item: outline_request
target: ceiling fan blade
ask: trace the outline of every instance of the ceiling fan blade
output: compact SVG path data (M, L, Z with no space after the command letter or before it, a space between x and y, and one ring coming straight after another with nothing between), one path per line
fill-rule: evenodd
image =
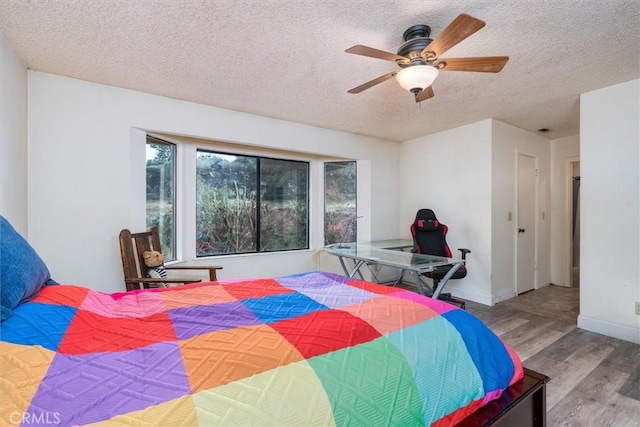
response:
M357 94L367 89L385 81L393 77L397 74L397 71L393 71L393 72L386 74L368 82L354 88L348 91L348 93Z
M407 63L410 61L408 59L402 56L392 53L361 45L356 45L346 50L345 52L365 56L394 62L399 61L403 63Z
M461 14L438 35L428 46L423 49L422 53L430 52L434 52L436 57L438 57L455 45L473 34L485 26L485 22L466 14Z
M415 99L417 103L433 97L434 96L434 92L432 86L428 86L428 87L424 89L419 93L416 95Z
M497 73L501 71L509 58L508 56L492 56L494 57L449 58L437 60L434 64L436 66L442 71L463 71L478 72Z

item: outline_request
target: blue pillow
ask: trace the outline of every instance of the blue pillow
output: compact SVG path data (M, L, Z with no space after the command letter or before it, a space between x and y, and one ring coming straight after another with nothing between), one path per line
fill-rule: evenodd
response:
M33 248L29 244L11 225L4 217L0 215L0 321L11 317L13 309L21 303L35 297L43 286L49 284L57 284L50 277L48 268Z

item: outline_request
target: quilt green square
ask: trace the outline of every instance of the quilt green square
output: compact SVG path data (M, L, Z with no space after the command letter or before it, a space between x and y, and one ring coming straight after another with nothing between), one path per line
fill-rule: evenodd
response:
M424 419L421 409L421 400L411 370L404 357L384 336L367 343L354 347L349 347L309 359L308 363L313 368L320 379L333 409L334 417L337 426L407 425L418 426L424 425Z

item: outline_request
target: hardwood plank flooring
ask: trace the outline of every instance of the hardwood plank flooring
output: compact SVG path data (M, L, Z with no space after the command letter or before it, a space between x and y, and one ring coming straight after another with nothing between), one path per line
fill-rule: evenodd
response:
M579 311L579 287L568 288L551 285L519 296L490 307L470 301L466 303L466 310L475 315L515 350L523 361L524 366L549 376L550 380L547 386L547 422L549 426L593 426L640 427L640 345L576 328ZM415 287L409 284L403 287L415 291Z
M490 307L467 301L467 310L477 316L519 354L525 366L549 376L550 380L547 386L547 421L549 426L601 426L640 427L640 345L576 328L579 311L579 288L566 288L551 285L538 290L532 291Z

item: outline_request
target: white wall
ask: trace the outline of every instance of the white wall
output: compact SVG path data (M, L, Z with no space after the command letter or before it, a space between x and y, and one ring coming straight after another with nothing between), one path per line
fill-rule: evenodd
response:
M433 209L438 218L449 227L447 242L454 253L462 247L472 250L468 258L468 275L464 280L450 281L447 290L460 297L487 304L491 304L491 156L491 119L404 142L400 145L398 178L400 183L399 190L398 225L401 237L410 238L410 226L418 209L427 208Z
M0 212L24 237L28 237L27 208L27 69L11 48L6 40L0 34Z
M553 284L563 286L571 286L570 273L570 253L572 241L571 229L572 195L572 187L568 176L573 176L571 163L579 160L580 148L580 136L572 136L551 141L551 193L550 216L551 233L550 254L550 280Z
M450 282L446 288L457 296L489 305L515 296L515 239L517 228L514 221L508 221L507 212L516 213L516 192L517 178L516 161L518 151L538 158L539 177L538 182L539 201L538 210L538 260L537 287L549 284L549 227L548 223L549 193L550 144L547 139L495 120L486 120L458 128L404 142L400 146L399 162L402 166L399 171L399 228L403 237L410 238L409 227L417 210L421 208L432 208L440 220L449 226L448 244L454 250L459 247L469 248L472 252L468 257L468 276L463 280Z
M537 186L538 196L536 225L537 231L537 244L536 259L538 267L536 274L536 289L550 283L549 267L550 227L549 221L550 187L549 177L550 171L550 141L540 136L498 121L492 120L492 191L491 195L492 205L491 215L492 243L492 294L493 302L498 302L515 296L516 271L517 207L517 159L519 152L536 158L538 170ZM513 213L512 221L508 220L508 211Z
M585 329L634 342L640 343L640 316L634 314L634 301L640 301L640 80L634 80L581 95L580 103L581 219L581 242L580 253L581 283L579 327Z
M246 146L273 148L309 155L371 160L371 202L372 239L393 238L399 232L389 219L397 216L396 194L391 190L396 188L397 143L161 97L37 72L29 72L29 225L32 238L58 281L83 285L108 292L124 290L117 237L121 228L144 229L144 199L140 196L144 183L144 133L136 129L183 135ZM312 251L221 257L214 262L224 266L220 279L253 276L270 276L316 269L319 260L316 251L324 242L312 235Z

